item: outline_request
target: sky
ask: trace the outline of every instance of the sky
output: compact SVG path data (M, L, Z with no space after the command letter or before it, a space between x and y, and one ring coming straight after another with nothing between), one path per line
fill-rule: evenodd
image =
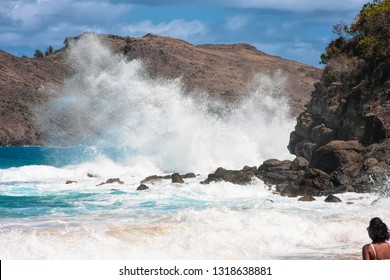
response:
M135 37L141 37L148 33L182 39L194 45L205 44L247 43L268 54L320 67L320 55L330 41L336 37L332 30L333 25L340 22L351 23L367 0L199 0L53 0L0 0L0 49L18 56L26 55L32 57L36 48L44 52L49 45L55 49L62 48L65 37L76 36L86 31Z

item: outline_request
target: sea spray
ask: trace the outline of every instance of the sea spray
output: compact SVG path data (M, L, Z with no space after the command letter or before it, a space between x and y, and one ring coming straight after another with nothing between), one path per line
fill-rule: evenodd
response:
M122 163L126 165L135 165L139 162L147 162L163 172L210 172L220 165L229 168L241 168L245 165L259 165L264 160L271 157L290 158L286 148L289 135L293 128L293 122L289 115L288 101L280 91L285 80L279 72L272 76L260 73L256 77L258 88L246 99L236 104L233 108L222 104L200 91L185 92L179 78L171 80L160 78L150 79L141 60L129 60L120 54L115 54L92 34L88 34L73 43L68 51L69 61L75 66L76 74L65 81L61 89L53 89L49 92L51 97L49 102L36 110L36 118L46 134L48 140L54 145L82 145L120 149L123 156Z

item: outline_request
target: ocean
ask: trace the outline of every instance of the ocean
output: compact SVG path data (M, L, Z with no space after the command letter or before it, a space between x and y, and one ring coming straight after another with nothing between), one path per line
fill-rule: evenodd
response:
M129 61L119 55L115 55L93 36L76 42L69 51L69 57L78 69L77 74L65 81L62 88L44 85L52 100L34 112L36 121L47 133L48 146L24 147L0 147L0 259L35 260L100 260L123 259L146 260L160 259L169 260L235 260L286 260L361 259L361 247L369 241L366 230L369 220L377 215L389 224L390 198L384 193L349 193L337 194L342 203L326 203L323 196L312 202L299 202L296 198L282 197L258 179L247 185L235 185L224 181L206 185L199 183L220 166L229 169L240 169L244 166L259 166L266 158L293 159L286 147L295 122L289 115L288 103L281 93L285 80L281 74L260 74L256 76L260 88L233 107L226 106L204 93L184 91L180 79L172 80L152 79L145 74L143 63L139 61ZM197 176L183 180L183 184L174 183L168 178L147 183L149 190L137 191L140 181L151 175L169 175L176 172L183 174L191 172ZM121 182L101 184L111 178L118 178Z

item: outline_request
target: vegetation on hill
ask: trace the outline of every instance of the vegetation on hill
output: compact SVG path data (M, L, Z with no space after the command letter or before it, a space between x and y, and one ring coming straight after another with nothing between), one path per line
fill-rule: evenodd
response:
M334 26L334 32L340 36L331 42L326 49L324 54L321 55L321 62L325 64L329 61L329 59L342 52L346 52L351 55L358 56L365 59L369 63L374 63L389 62L390 58L390 0L375 0L371 3L365 4L353 23L349 26L344 23L340 23Z
M390 0L375 0L364 5L352 24L348 25L344 23L340 23L334 26L334 31L339 37L329 43L321 57L321 63L327 64L324 73L327 76L328 82L340 82L354 87L363 77L369 78L376 83L386 80L388 74L384 76L384 70L389 68L390 60ZM377 77L379 71L381 74Z

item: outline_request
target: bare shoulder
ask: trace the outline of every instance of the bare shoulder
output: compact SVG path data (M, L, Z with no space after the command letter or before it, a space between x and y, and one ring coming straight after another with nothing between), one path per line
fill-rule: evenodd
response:
M370 244L365 244L362 249L362 256L363 260L368 260L372 259L373 252L371 247Z

